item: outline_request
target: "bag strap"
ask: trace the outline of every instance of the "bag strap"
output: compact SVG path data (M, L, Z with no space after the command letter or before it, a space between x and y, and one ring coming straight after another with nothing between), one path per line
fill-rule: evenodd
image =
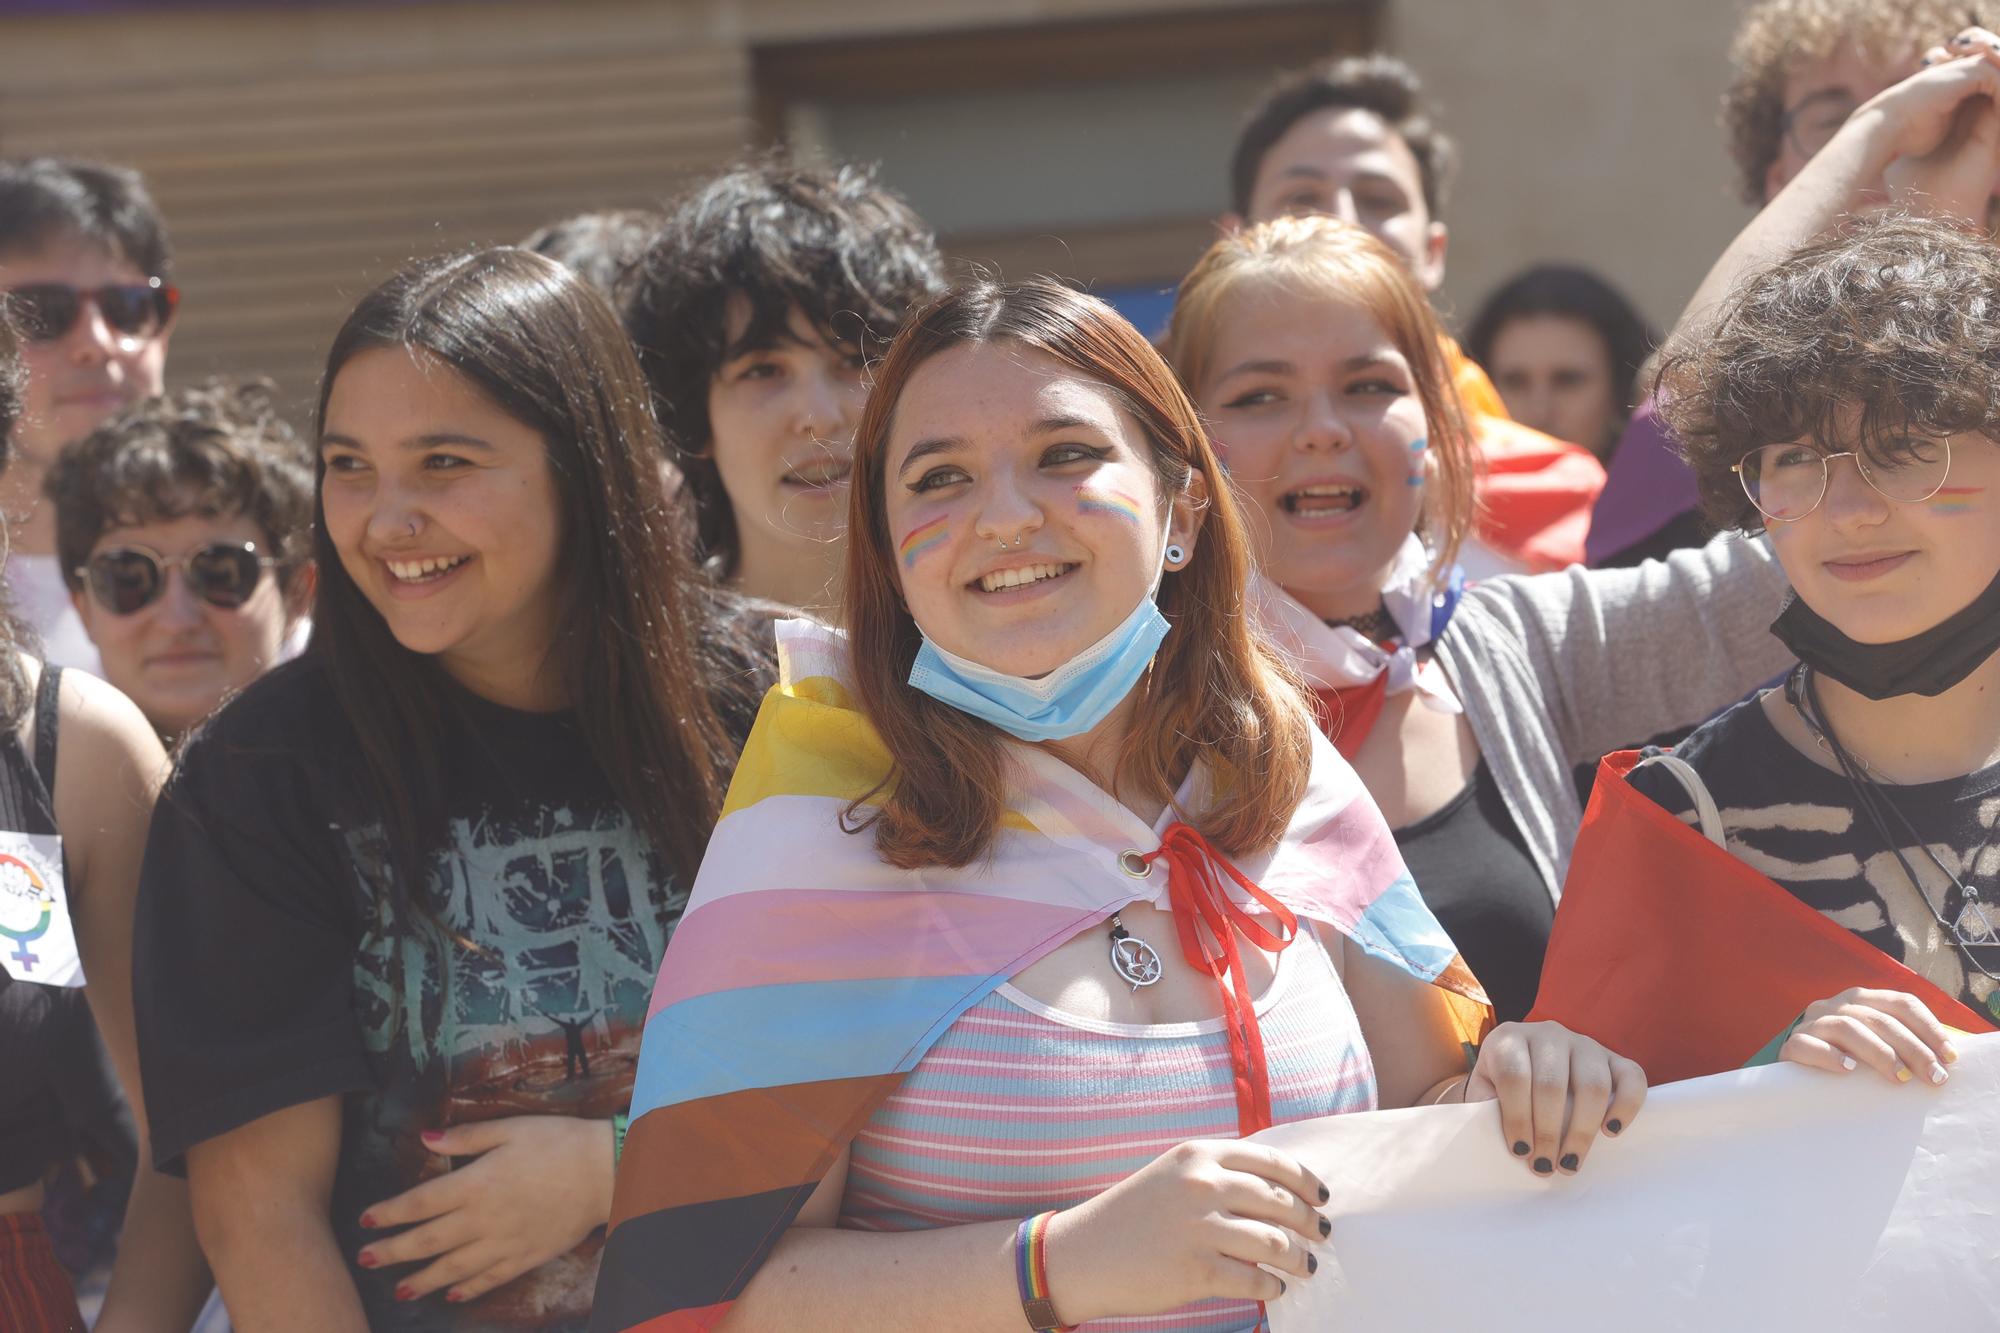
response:
M1717 805L1698 772L1687 761L1669 753L1660 753L1642 759L1633 766L1632 772L1651 765L1657 765L1676 779L1694 805L1701 833L1716 846L1727 849L1723 822Z

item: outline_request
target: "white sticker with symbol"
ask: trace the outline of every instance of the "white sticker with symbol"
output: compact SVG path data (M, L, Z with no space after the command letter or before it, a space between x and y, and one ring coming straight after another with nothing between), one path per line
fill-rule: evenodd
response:
M0 831L0 965L13 980L71 988L85 984L62 875L61 840L59 836Z

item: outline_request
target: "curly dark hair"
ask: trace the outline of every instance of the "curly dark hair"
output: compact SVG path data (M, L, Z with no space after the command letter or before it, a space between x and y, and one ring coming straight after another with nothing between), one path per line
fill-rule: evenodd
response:
M171 520L190 515L219 517L248 516L265 535L278 565L279 585L288 589L309 552L314 496L314 452L278 412L271 382L212 379L202 384L150 398L107 421L62 453L44 481L44 491L55 505L57 549L66 582L74 589L82 586L78 573L101 535L110 528Z
M544 255L580 274L610 299L615 299L620 282L645 253L666 222L665 214L641 209L620 209L578 214L540 228L519 243L522 248Z
M1746 452L1765 444L1810 441L1833 450L1858 449L1871 459L1891 460L1909 437L1942 438L1973 431L2000 441L2000 248L1974 231L1937 218L1891 211L1850 221L1746 279L1711 318L1674 336L1659 371L1663 413L1695 473L1704 510L1717 525L1755 532L1764 524L1731 470Z
M25 370L19 358L17 336L4 308L0 306L0 471L4 471L13 456L12 432L22 413L22 396L25 385Z
M1298 122L1314 112L1331 108L1365 110L1375 113L1405 142L1417 162L1426 207L1433 221L1441 217L1456 162L1456 147L1438 124L1414 69L1400 59L1380 53L1325 62L1281 76L1249 112L1233 151L1230 169L1233 206L1237 214L1248 217L1257 177L1267 152Z
M1779 152L1783 131L1785 81L1797 70L1833 56L1844 44L1872 61L1915 56L1934 44L1943 43L1971 22L1991 23L1995 13L1990 0L1759 0L1746 8L1730 47L1731 80L1722 100L1722 118L1739 176L1739 190L1744 202L1756 207L1765 203L1766 177Z
M722 578L734 572L740 547L733 511L712 457L708 397L711 384L724 365L747 352L775 345L786 333L789 312L795 307L833 342L874 359L908 314L946 288L943 261L932 232L898 195L878 185L871 170L848 165L822 171L776 160L735 167L698 187L675 206L663 230L621 285L624 319L653 392L657 416L695 503L700 557ZM726 337L727 311L733 295L749 301L749 325L733 342Z

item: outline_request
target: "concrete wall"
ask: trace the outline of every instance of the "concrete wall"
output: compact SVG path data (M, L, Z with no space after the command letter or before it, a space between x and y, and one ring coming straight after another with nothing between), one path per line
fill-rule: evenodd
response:
M1445 122L1462 147L1464 166L1446 216L1452 230L1443 302L1465 321L1493 287L1529 262L1574 261L1596 269L1628 293L1664 332L1710 265L1751 214L1737 199L1718 117L1727 48L1739 11L1735 0L1401 0L1388 9L1386 46L1413 63L1443 108Z

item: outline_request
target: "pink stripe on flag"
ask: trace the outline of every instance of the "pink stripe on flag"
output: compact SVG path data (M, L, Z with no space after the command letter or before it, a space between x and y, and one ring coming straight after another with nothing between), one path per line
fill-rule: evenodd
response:
M730 895L699 906L680 922L653 994L648 1017L689 997L751 986L894 977L984 976L1013 967L1043 943L1069 938L1093 913L1074 906L1052 906L1001 897L924 889L890 892L789 889Z

